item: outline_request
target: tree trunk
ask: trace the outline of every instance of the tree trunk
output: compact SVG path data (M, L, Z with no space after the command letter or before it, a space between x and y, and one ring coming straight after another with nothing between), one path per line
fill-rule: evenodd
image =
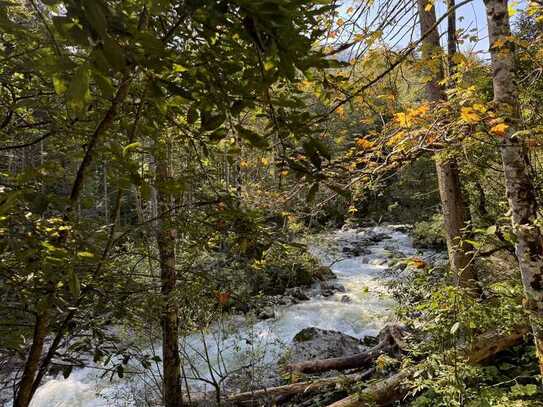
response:
M458 282L461 286L473 287L476 277L474 268L470 266L470 256L466 255L470 248L462 242L462 231L465 226L465 204L461 187L459 172L456 160L450 156L444 159L436 158L436 168L438 179L438 183L444 219L446 237L450 266L453 272L457 275ZM440 55L442 51L440 46L438 30L435 26L436 18L434 7L427 9L429 4L426 0L418 0L418 5L421 35L429 32L422 42L422 57L430 67L432 78L426 84L426 95L429 102L434 103L445 100L446 96L441 82L444 77L443 68Z
M157 243L159 251L161 272L161 290L163 305L161 319L163 339L162 351L163 349L163 398L165 407L178 407L182 405L181 392L181 380L178 338L178 306L174 296L175 292L177 276L176 269L176 239L177 231L175 227L173 210L172 197L160 184L173 178L167 158L163 156L157 160L157 176L158 180L157 201L159 216L157 228Z
M543 242L540 230L536 223L537 216L534 186L529 171L528 155L522 139L514 134L519 130L520 112L518 104L518 93L514 76L514 46L511 40L507 0L485 0L487 15L493 75L494 103L497 114L508 127L501 141L501 150L507 195L512 214L512 225L517 239L516 251L526 298L525 304L531 316L531 321L541 373L543 374Z
M396 374L388 378L370 385L364 390L357 394L349 396L330 405L327 407L365 407L384 406L403 399L411 389L409 382L415 373L425 369L425 362L402 370ZM484 334L477 338L474 344L465 351L468 361L472 364L477 364L492 357L502 351L521 342L527 331L526 329L518 329L518 330L506 336L493 332Z
M29 407L33 392L32 390L35 376L38 370L46 336L47 336L49 315L48 315L47 310L38 314L36 320L34 327L33 341L29 353L28 358L25 364L23 374L18 386L17 392L13 406L16 407Z

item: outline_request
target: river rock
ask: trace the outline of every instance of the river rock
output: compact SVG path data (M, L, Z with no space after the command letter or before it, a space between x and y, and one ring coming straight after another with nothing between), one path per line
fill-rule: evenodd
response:
M297 300L304 301L306 301L310 299L300 287L293 287L295 288L290 288L286 290L285 294L288 295Z
M410 232L413 228L411 225L401 224L399 225L390 225L390 228L394 230L399 232L406 233Z
M264 308L258 312L257 317L262 320L271 319L275 317L275 313L272 307L269 306Z
M321 291L327 290L330 291L334 292L335 291L344 293L346 291L345 287L341 284L334 281L325 281L320 283L320 287Z
M376 265L380 266L386 264L387 262L387 260L382 258L375 258L377 259L372 259L370 262L371 265Z
M289 348L282 356L279 363L295 363L315 359L320 359L345 356L351 355L363 351L365 348L361 341L356 338L337 331L327 330L314 327L310 327L302 330L295 335Z
M327 289L323 290L321 290L321 295L324 297L329 297L333 295L334 293L334 291Z
M366 238L369 240L369 241L375 244L387 239L391 239L391 236L387 234L383 233L376 233Z
M347 295L342 295L341 300L342 303L351 303L352 301L351 297L350 297Z
M359 243L352 246L342 247L342 252L348 256L353 257L359 257L365 255L371 254L371 250L363 246L364 245Z

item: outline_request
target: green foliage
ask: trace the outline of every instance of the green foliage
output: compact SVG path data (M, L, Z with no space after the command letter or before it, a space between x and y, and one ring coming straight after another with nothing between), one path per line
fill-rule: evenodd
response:
M534 347L530 345L521 345L501 354L489 364L472 366L463 358L461 349L466 349L477 336L485 332L494 331L506 333L514 329L526 318L522 303L523 290L518 280L495 281L484 288L484 299L474 297L464 290L451 285L440 269L415 269L405 281L392 283L392 290L399 302L397 313L412 331L414 336L410 340L413 345L412 351L415 358L425 358L429 368L413 378L413 406L483 406L522 405L540 405L543 401L538 382L538 369L534 354Z
M439 214L434 214L429 220L417 222L412 233L414 247L444 250L446 247L443 218L443 215Z

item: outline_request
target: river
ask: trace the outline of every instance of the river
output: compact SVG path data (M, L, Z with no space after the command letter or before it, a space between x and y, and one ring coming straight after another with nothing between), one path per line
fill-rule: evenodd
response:
M216 329L205 334L195 334L181 340L186 361L184 368L187 376L198 378L186 382L191 391L205 392L214 389L207 381L217 381L228 373L246 377L254 385L267 383L274 365L296 333L307 327L315 327L337 331L360 338L377 334L390 317L394 303L387 294L385 283L388 258L391 251L400 252L409 257L416 254L409 237L402 228L391 226L381 226L368 228L343 230L312 237L310 244L311 250L323 265L330 265L337 278L336 283L345 286L345 292L337 292L325 298L317 286L308 291L311 300L275 309L275 318L263 321L242 321L239 317L220 324L223 329ZM149 400L157 399L156 388L160 366L149 369L140 369L140 373L110 380L109 375L102 379L102 371L92 367L76 370L66 379L60 377L50 378L38 389L30 407L108 407L115 406L130 407L154 405ZM344 249L365 241L364 254L358 253L354 257L346 256Z

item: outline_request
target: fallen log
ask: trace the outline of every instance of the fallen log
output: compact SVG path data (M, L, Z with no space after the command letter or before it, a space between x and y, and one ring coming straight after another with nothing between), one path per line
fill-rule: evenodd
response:
M321 379L290 384L230 395L223 400L228 404L242 404L246 402L253 402L254 400L266 398L271 399L275 399L278 397L289 397L304 393L311 393L318 392L330 386L342 383L352 383L368 379L374 372L373 368L361 373L360 373Z
M311 360L287 365L286 370L291 372L306 373L319 373L332 370L337 370L339 371L358 368L366 368L371 366L380 355L385 354L390 354L399 350L405 350L406 347L402 340L402 329L396 325L387 325L381 332L379 336L380 338L379 343L368 351L363 352L348 356L324 359Z
M368 407L377 405L384 406L404 398L410 390L408 380L412 378L415 373L426 368L426 362L402 370L389 378L382 380L371 385L359 393L351 395L328 406L329 407ZM528 332L528 328L520 328L512 333L505 335L494 332L485 333L477 338L471 346L463 351L465 357L470 364L477 364L486 360L494 356L498 353L508 348L521 342L523 338Z

